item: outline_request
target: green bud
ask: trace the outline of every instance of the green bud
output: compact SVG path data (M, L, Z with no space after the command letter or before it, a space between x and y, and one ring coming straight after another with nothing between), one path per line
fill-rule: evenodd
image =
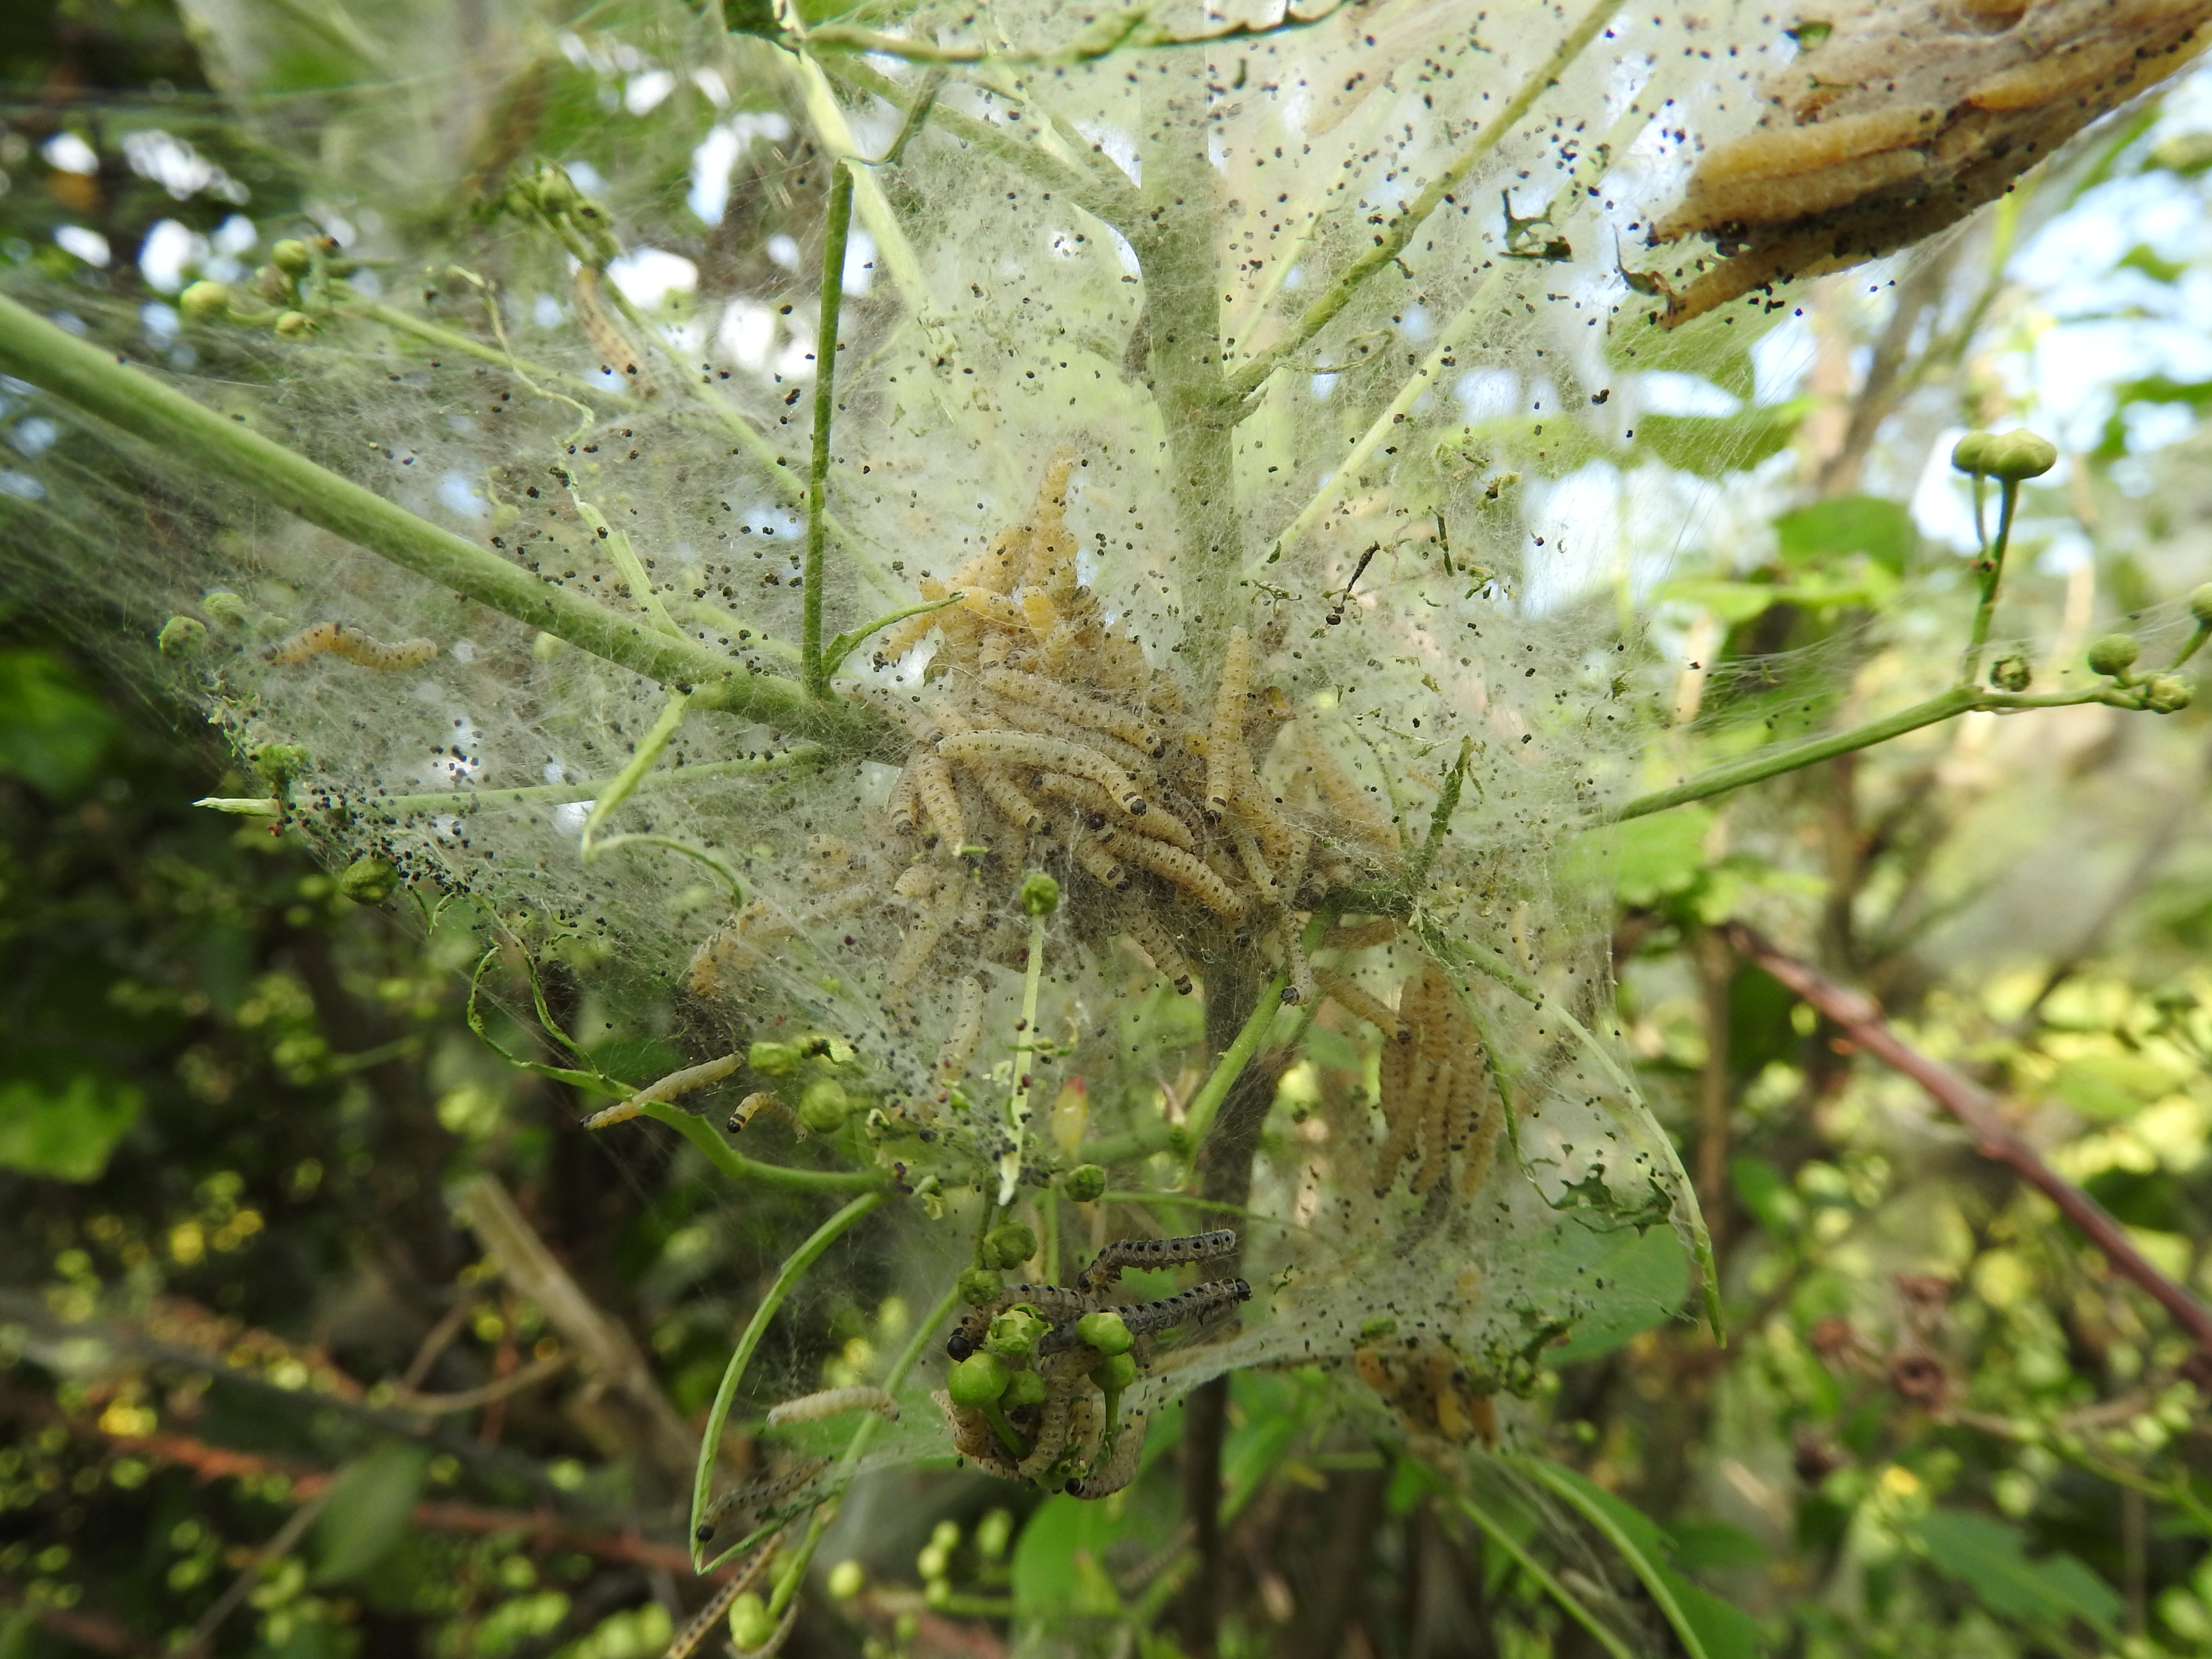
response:
M372 906L384 903L399 883L398 871L388 861L372 856L365 856L353 861L338 878L338 892L359 905Z
M1996 477L2015 483L2042 475L2054 467L2059 452L2051 441L2021 428L1991 438L1986 453L1985 469Z
M844 1127L850 1115L850 1101L843 1085L834 1079L820 1079L810 1083L802 1095L799 1115L803 1125L812 1133L830 1135Z
M1012 1268L1030 1260L1036 1252L1037 1241L1033 1231L1024 1224L1008 1223L995 1228L985 1237L980 1254L985 1264L1005 1268Z
M2169 674L2157 674L2149 678L2143 689L2146 707L2152 711L2163 714L2177 712L2188 707L2193 700L2193 684L2184 676Z
M1063 1179L1063 1188L1071 1200L1085 1203L1097 1201L1107 1189L1107 1171L1097 1164L1085 1164L1068 1170Z
M2190 612L2194 621L2202 626L2212 628L2212 582L2200 586L2192 591L2187 601Z
M1025 915L1040 919L1051 915L1058 908L1060 898L1060 884L1053 877L1042 872L1031 872L1025 877L1019 890L1019 903Z
M1089 1373L1091 1380L1103 1390L1111 1393L1125 1389L1133 1384L1138 1373L1133 1356L1125 1353L1105 1358Z
M985 1306L996 1299L1003 1287L1003 1280L996 1271L981 1268L970 1268L961 1273L957 1282L957 1292L962 1302L970 1306Z
M1984 433L1969 433L1958 441L1952 453L1951 464L1956 471L1970 475L1985 474L1990 471L1988 458L1993 441L1991 435Z
M281 271L295 277L307 273L312 266L313 258L312 250L305 241L296 239L285 239L275 243L270 251L271 263Z
M2132 635L2115 634L2101 637L2092 642L2087 653L2087 664L2094 672L2113 678L2123 677L2140 655L2140 644Z
M1046 1385L1043 1378L1033 1370L1024 1370L1012 1372L1001 1404L1007 1408L1041 1404L1045 1397Z
M252 289L259 296L272 302L281 303L292 298L295 290L292 279L272 265L264 265L256 270L252 284Z
M1120 1314L1110 1310L1102 1310L1085 1315L1077 1322L1076 1334L1083 1341L1107 1358L1127 1354L1133 1346L1134 1339Z
M303 313L289 309L279 315L273 326L277 334L288 338L302 338L314 331L314 325L312 319Z
M538 205L547 213L562 213L570 210L582 200L581 195L566 171L556 167L542 169L538 178L536 194Z
M219 625L243 628L248 624L251 614L244 600L234 592L218 589L206 592L201 602L201 609Z
M856 1596L864 1586L865 1576L861 1565L856 1560L848 1559L832 1568L827 1577L826 1586L833 1599L846 1601Z
M1010 1373L1001 1358L986 1349L969 1356L954 1367L948 1376L948 1395L954 1403L971 1409L995 1403L1006 1390Z
M1999 690L2016 693L2027 690L2032 683L2033 672L2031 665L2024 656L2015 654L2002 658L1992 665L1990 682Z
M1033 1354L1036 1342L1050 1328L1027 1307L1018 1306L993 1318L983 1346L986 1350L1008 1360L1026 1361Z
M987 1560L996 1560L1004 1556L1012 1537L1012 1518L1009 1511L1002 1509L994 1509L987 1513L976 1525L975 1543L979 1552Z
M758 1041L750 1044L748 1052L748 1065L754 1072L770 1076L786 1076L795 1073L800 1063L801 1055L794 1045L772 1041Z
M195 655L205 647L209 629L196 618L173 615L163 625L157 637L158 648L163 655L179 657Z
M220 319L226 315L232 304L232 294L223 283L202 279L184 289L178 301L179 310L188 319L204 322Z
M763 1597L755 1592L744 1592L734 1599L730 1610L728 1621L732 1639L740 1652L752 1652L767 1645L773 1638L776 1625Z

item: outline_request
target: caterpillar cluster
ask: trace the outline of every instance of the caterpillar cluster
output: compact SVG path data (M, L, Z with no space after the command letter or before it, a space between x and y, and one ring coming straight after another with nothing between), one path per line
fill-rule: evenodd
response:
M1456 1157L1460 1166L1459 1189L1463 1195L1474 1192L1487 1175L1504 1116L1479 1035L1444 971L1432 961L1425 961L1421 973L1405 982L1395 1013L1364 997L1345 1002L1345 986L1332 983L1329 993L1352 1012L1387 1025L1380 1066L1380 1104L1388 1128L1373 1179L1377 1197L1389 1190L1407 1158L1415 1160L1407 1184L1415 1194L1425 1194L1438 1186Z
M962 973L980 960L1018 966L1027 948L1027 927L1010 901L1023 872L1042 868L1056 875L1076 936L1093 947L1126 938L1179 993L1191 993L1207 961L1256 947L1286 976L1285 1002L1310 1001L1320 993L1301 936L1304 918L1326 893L1368 873L1401 870L1404 856L1394 821L1347 774L1327 739L1293 714L1280 690L1257 684L1254 643L1243 629L1232 629L1206 708L1190 711L1173 676L1153 671L1135 636L1104 622L1096 597L1077 580L1076 543L1065 521L1070 461L1048 466L1031 513L945 580L922 579L924 597L957 601L906 621L882 638L876 660L889 665L937 636L925 697L876 697L914 740L876 836L866 844L817 837L814 898L785 908L757 900L711 937L693 957L688 981L696 994L719 994L732 970L763 959L810 924L889 909L902 936L886 976L886 1004L896 1017L926 971L958 986L958 1009L938 1069L948 1083L965 1070L981 1036L981 982Z
M1497 1440L1497 1422L1492 1389L1480 1385L1463 1359L1446 1341L1431 1336L1412 1336L1363 1345L1353 1351L1354 1365L1359 1377L1389 1406L1416 1439L1462 1446L1477 1438L1489 1445Z
M1071 1285L1018 1285L965 1314L947 1340L946 1353L959 1361L976 1352L995 1318L1019 1307L1029 1310L1050 1328L1037 1340L1030 1365L1042 1382L1041 1400L1010 1408L1007 1421L1027 1448L1021 1456L1003 1442L983 1411L957 1405L943 1391L934 1396L946 1417L956 1450L988 1474L1027 1484L1049 1480L1072 1496L1096 1499L1121 1490L1135 1477L1148 1415L1133 1407L1110 1421L1091 1373L1103 1357L1078 1334L1077 1322L1090 1313L1112 1310L1136 1340L1131 1352L1140 1372L1147 1367L1163 1337L1181 1329L1186 1341L1197 1340L1250 1297L1251 1285L1241 1278L1209 1281L1164 1299L1121 1304L1109 1295L1123 1270L1222 1259L1236 1253L1237 1235L1225 1230L1185 1238L1111 1242Z
M2083 126L2179 69L2204 46L2206 9L2198 0L1984 0L1960 6L1928 0L1879 0L1836 21L1823 34L1801 25L1797 56L1770 75L1761 92L1770 106L1749 134L1708 149L1692 176L1684 200L1652 228L1654 245L1708 232L1724 258L1679 290L1667 289L1666 325L1671 327L1774 282L1845 268L1923 240L2005 192L2021 173L2054 152Z

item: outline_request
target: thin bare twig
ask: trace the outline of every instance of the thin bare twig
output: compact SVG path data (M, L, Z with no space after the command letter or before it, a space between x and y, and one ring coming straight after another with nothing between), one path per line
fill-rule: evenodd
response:
M1981 1155L2008 1166L2048 1198L2106 1256L2112 1270L2150 1295L2201 1346L2212 1350L2212 1311L2148 1261L2128 1237L2121 1225L2079 1187L2060 1176L2012 1129L1996 1097L1904 1042L1888 1025L1870 997L1835 983L1741 923L1730 923L1724 931L1738 952L1756 961L1778 981L1833 1022L1856 1045L1919 1085L1936 1103L1973 1133Z

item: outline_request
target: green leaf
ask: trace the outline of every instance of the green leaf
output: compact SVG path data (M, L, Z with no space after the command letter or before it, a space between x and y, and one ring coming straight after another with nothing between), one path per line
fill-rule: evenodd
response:
M1121 1536L1124 1522L1108 1504L1056 1494L1049 1498L1031 1515L1017 1543L1012 1565L1012 1595L1018 1618L1115 1617L1123 1611L1121 1598L1102 1565L1106 1553Z
M1546 1351L1545 1363L1557 1366L1612 1352L1641 1333L1674 1316L1690 1291L1692 1264L1687 1252L1671 1227L1653 1226L1640 1233L1626 1231L1614 1236L1620 1245L1592 1267L1592 1287L1604 1294L1597 1312L1577 1326L1567 1342Z
M1784 515L1774 521L1781 561L1792 568L1814 567L1861 553L1893 574L1901 574L1917 538L1907 508L1901 503L1864 495L1845 495L1826 500Z
M1771 1236L1779 1240L1791 1237L1803 1219L1803 1206L1779 1169L1769 1161L1748 1156L1734 1158L1729 1166L1732 1182L1747 1210Z
M394 1441L377 1449L340 1472L314 1528L315 1585L326 1585L356 1580L375 1566L404 1535L425 1480L430 1455L420 1446Z
M28 650L0 651L0 773L19 777L58 800L72 797L91 779L114 734L115 722L105 706L74 683L61 666L44 653Z
M1710 808L1693 806L1636 819L1589 832L1576 843L1568 855L1573 875L1582 879L1601 878L1609 865L1614 892L1624 904L1647 907L1695 887L1705 870L1705 843L1715 816Z
M2057 1552L2032 1560L2026 1553L2021 1529L1994 1518L1960 1511L1936 1510L1921 1519L1915 1530L1936 1568L1963 1586L1983 1606L1991 1612L2042 1626L2063 1626L2069 1619L2081 1619L2108 1638L2113 1636L2122 1602L2118 1594L2073 1555Z
M0 1165L40 1176L72 1182L89 1182L101 1176L113 1148L137 1119L143 1105L143 1092L131 1085L87 1072L72 1075L58 1092L34 1079L18 1078L0 1085Z
M1656 1522L1574 1471L1539 1457L1511 1459L1515 1466L1565 1500L1607 1540L1646 1588L1692 1659L1756 1659L1760 1650L1759 1627L1747 1615L1682 1578L1668 1564L1672 1542Z
M1669 465L1707 477L1753 469L1785 447L1809 409L1807 400L1798 399L1782 404L1747 408L1735 415L1713 416L1647 414L1638 419L1628 447L1632 455L1654 458Z
M2106 1121L2128 1118L2173 1090L2180 1081L2170 1068L2146 1056L2118 1052L2078 1055L2062 1062L2053 1085L2054 1093L2072 1109L2093 1121Z
M1766 1547L1747 1532L1722 1521L1680 1522L1668 1529L1673 1544L1673 1565L1684 1571L1702 1571L1713 1568L1747 1568L1765 1566L1771 1558Z

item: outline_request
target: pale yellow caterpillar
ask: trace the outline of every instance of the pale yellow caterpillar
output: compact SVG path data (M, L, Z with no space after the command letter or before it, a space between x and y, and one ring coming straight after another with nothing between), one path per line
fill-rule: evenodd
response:
M1034 834L1043 828L1046 821L1043 812L1015 784L994 769L981 768L972 772L977 786L995 809L1025 834Z
M1328 969L1316 970L1316 980L1323 994L1346 1012L1376 1027L1400 1045L1411 1043L1413 1032L1399 1014L1341 974Z
M953 611L963 611L986 625L1010 631L1026 633L1030 629L1029 617L1022 605L1012 599L986 588L977 587L964 591L959 605L939 615L949 617Z
M1249 766L1249 752L1243 746L1243 719L1251 667L1250 642L1245 629L1239 627L1231 629L1223 660L1222 671L1205 744L1206 778L1206 812L1209 819L1218 821L1228 810L1237 792L1237 775Z
M743 1065L744 1056L733 1054L668 1074L619 1103L584 1119L582 1127L596 1130L639 1117L646 1105L665 1103L725 1079Z
M981 676L983 688L993 695L1026 702L1055 714L1071 723L1104 731L1131 744L1155 759L1164 754L1167 744L1160 732L1139 716L1106 702L1069 689L1042 675L994 668Z
M637 349L607 314L600 298L600 273L590 265L579 265L572 283L572 307L579 327L607 369L623 377L625 383L642 398L656 396L658 386Z
M1277 893L1277 878L1267 861L1251 830L1242 822L1232 821L1229 826L1231 839L1246 872L1262 893L1273 894Z
M1138 835L1120 834L1110 830L1102 833L1102 842L1109 852L1142 866L1177 886L1218 915L1232 921L1243 918L1249 906L1244 897L1202 861L1167 843Z
M1145 910L1136 909L1121 918L1122 926L1130 939L1150 957L1156 969L1171 983L1179 994L1188 995L1193 988L1193 975L1190 963L1167 928Z
M1395 826L1343 768L1325 736L1305 721L1295 721L1291 727L1307 757L1307 773L1325 806L1336 813L1339 828L1352 839L1370 842L1373 850L1395 862L1402 854Z
M1139 834L1168 842L1187 852L1195 853L1198 844L1191 831L1173 812L1149 805L1141 816L1128 813L1121 799L1088 779L1072 777L1063 774L1047 772L1039 776L1041 792L1083 807L1102 823L1112 818Z
M1007 700L997 703L995 729L1036 735L1059 741L1070 736L1067 722L1035 707ZM1148 774L1151 757L1133 744L1111 734L1094 728L1080 733L1081 745L1106 758L1133 779L1141 779Z
M1310 1005L1318 994L1314 970L1304 946L1301 930L1294 918L1286 919L1279 927L1278 935L1289 977L1281 996L1282 1002L1291 1005Z
M1026 732L995 732L949 735L938 744L938 753L946 759L991 764L1024 765L1087 777L1114 793L1126 811L1133 816L1146 811L1145 800L1129 774L1097 750L1078 743Z
M772 1428L818 1420L854 1410L869 1410L888 1421L897 1422L900 1411L896 1399L885 1390L873 1385L853 1385L821 1391L782 1402L769 1410L764 1421Z
M950 770L946 766L940 745L939 750L919 749L909 757L906 769L915 775L915 788L927 817L939 838L940 845L955 851L967 844L967 826Z
M333 654L358 665L390 672L422 665L439 654L436 643L424 639L387 643L341 623L328 622L312 625L264 649L263 660L276 665L296 664L324 653Z
M1358 950L1391 943L1401 935L1402 925L1396 918L1384 917L1350 926L1334 927L1324 939L1321 948L1332 951Z
M1127 870L1094 836L1079 825L1071 823L1067 830L1067 836L1073 854L1086 872L1103 884L1116 891L1125 890L1131 885L1132 878Z
M1024 586L1059 594L1073 592L1076 587L1076 542L1066 527L1066 490L1073 466L1072 456L1058 455L1048 465L1036 498L1029 538L1029 559L1023 578Z
M1440 1179L1446 1165L1450 1124L1450 1106L1460 1058L1439 1044L1428 1054L1418 1056L1414 1084L1421 1125L1419 1160L1408 1188L1417 1195L1425 1195Z
M742 1133L763 1110L772 1109L788 1110L774 1094L765 1091L755 1091L746 1096L732 1113L726 1125L727 1132L733 1134Z
M893 832L902 836L910 836L915 833L919 803L918 786L915 775L910 766L902 769L894 783L888 805L889 817Z
M983 1034L984 990L981 980L971 975L961 980L952 1028L936 1062L940 1075L951 1081L964 1075L978 1048Z

